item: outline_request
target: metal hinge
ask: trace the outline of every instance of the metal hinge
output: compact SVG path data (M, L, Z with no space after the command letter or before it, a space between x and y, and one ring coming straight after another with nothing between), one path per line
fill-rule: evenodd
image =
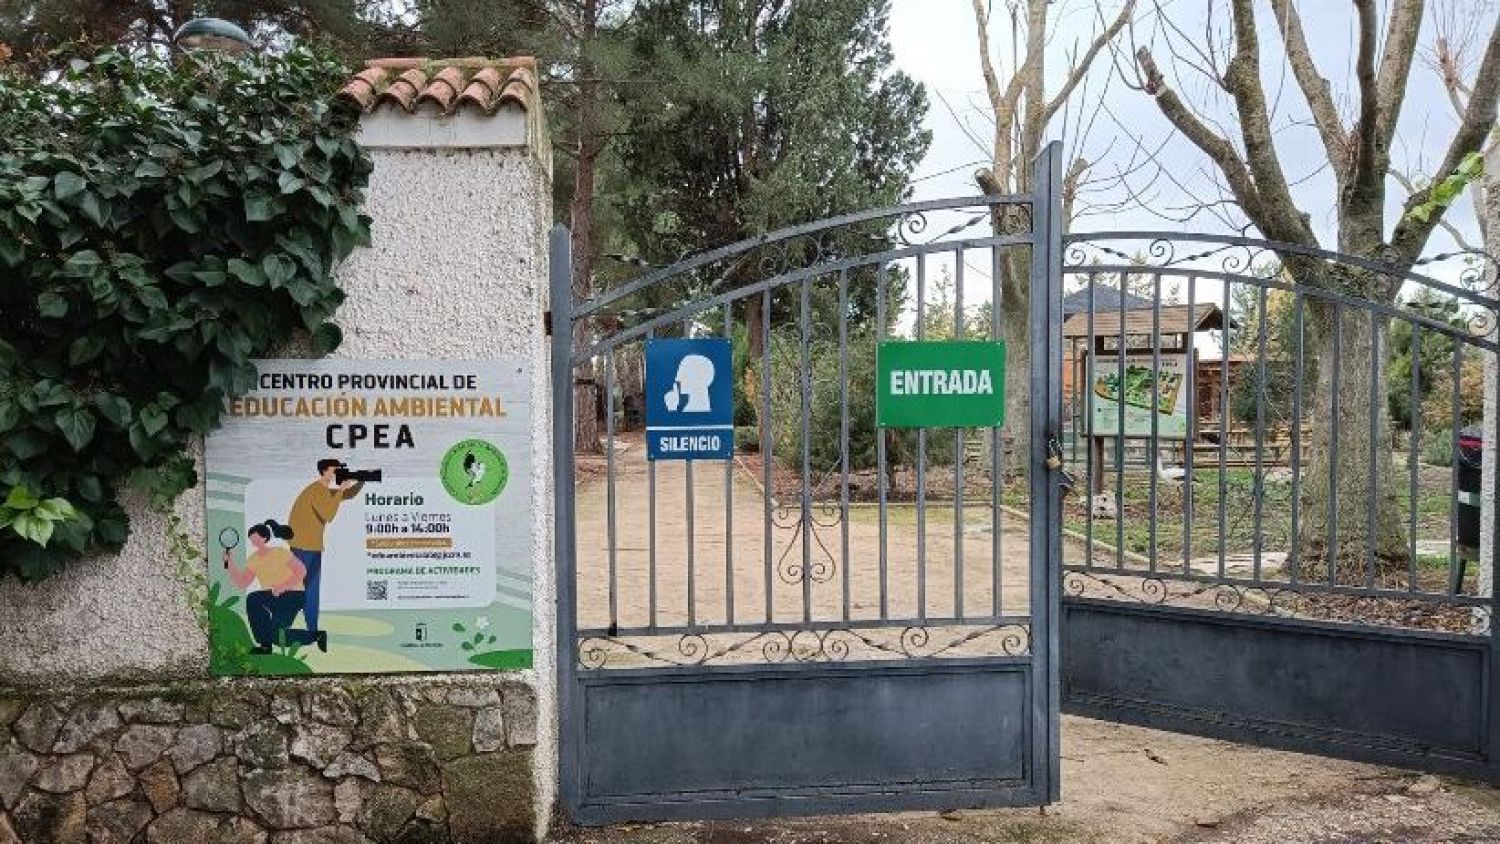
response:
M544 330L545 336L551 337L553 334L553 317L551 309L544 312L543 317Z

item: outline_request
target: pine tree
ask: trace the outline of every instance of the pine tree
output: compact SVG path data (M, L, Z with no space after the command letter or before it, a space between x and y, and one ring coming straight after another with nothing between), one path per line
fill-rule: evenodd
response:
M931 140L921 123L927 104L924 89L910 77L894 69L888 37L888 0L647 0L640 5L632 32L638 84L624 90L622 158L627 195L622 200L624 233L652 263L669 264L685 244L697 249L726 244L782 227L864 208L899 204L908 194L910 174ZM760 296L748 296L740 313L748 332L748 355L756 361L766 348ZM866 322L875 311L873 276L850 279L851 322ZM790 290L772 299L771 324L782 324L796 311ZM760 267L747 265L740 276L724 280L730 287L756 280Z

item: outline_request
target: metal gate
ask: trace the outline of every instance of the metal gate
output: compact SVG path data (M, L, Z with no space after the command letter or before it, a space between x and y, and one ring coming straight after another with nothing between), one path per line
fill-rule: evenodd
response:
M1465 429L1482 421L1482 363L1494 361L1497 300L1495 261L1480 254L1438 255L1411 271L1358 257L1248 238L1161 232L1116 232L1065 236L1065 416L1080 492L1064 506L1063 710L1159 728L1400 766L1500 778L1500 731L1492 591L1485 581L1495 559L1481 560L1479 501L1498 492L1481 486L1472 434L1494 441L1496 430Z
M552 291L562 797L571 819L578 823L1041 804L1058 798L1059 476L1045 467L1060 427L1058 155L1054 147L1036 164L1033 194L938 201L867 211L779 231L686 259L581 302L573 301L566 230L552 234ZM921 429L908 434L875 428L871 362L876 342L888 337L999 337L1005 313L1001 280L1006 274L1029 293L1030 362L1029 450L1010 455L1000 429ZM735 337L738 438L757 452L719 461L649 462L633 429L639 417L641 345L655 337ZM573 455L573 390L581 384L599 386L605 449L601 456ZM987 316L964 304L983 283L994 303ZM573 340L582 331L589 345L575 353Z

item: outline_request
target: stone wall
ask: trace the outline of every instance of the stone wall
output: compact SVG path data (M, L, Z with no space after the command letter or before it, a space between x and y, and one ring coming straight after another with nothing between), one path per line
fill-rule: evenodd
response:
M331 680L206 682L162 688L93 689L72 694L0 693L0 843L87 842L330 844L362 842L499 842L532 840L534 825L532 759L536 738L536 700L530 686L499 676L461 682L397 679L360 682Z

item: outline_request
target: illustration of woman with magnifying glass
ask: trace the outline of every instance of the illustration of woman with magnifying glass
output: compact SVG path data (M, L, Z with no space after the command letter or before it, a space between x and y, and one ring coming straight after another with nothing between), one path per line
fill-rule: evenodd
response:
M246 615L256 646L250 650L252 654L268 655L276 645L315 644L321 652L327 650L326 632L292 628L291 624L306 605L305 581L307 569L285 544L271 545L271 539L288 540L294 537L292 529L273 520L268 520L247 530L249 547L244 567L235 564L229 546L224 546L223 561L232 582L238 589L247 589L253 581L260 586L246 596Z

